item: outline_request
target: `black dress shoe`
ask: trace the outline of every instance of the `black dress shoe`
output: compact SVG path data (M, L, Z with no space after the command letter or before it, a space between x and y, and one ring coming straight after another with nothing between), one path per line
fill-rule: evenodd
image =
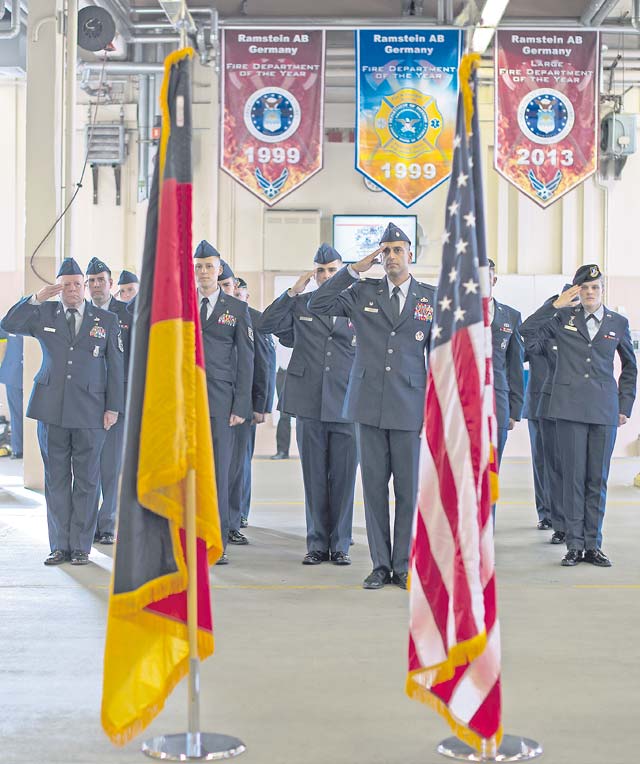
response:
M53 550L45 560L44 565L50 566L59 565L69 561L70 557L68 551L58 550Z
M247 528L248 526L248 519L244 517L242 517L240 523L240 527L243 528Z
M387 584L391 582L390 572L383 568L377 568L372 571L363 582L363 589L381 589Z
M354 541L352 537L350 539L350 546L353 546L355 542Z
M554 531L550 540L550 543L556 545L565 543L566 536L565 532L558 531Z
M332 561L337 565L351 565L352 562L350 557L348 554L341 552L334 552L331 556Z
M15 452L17 453L12 453L10 458L15 460L18 459L23 459L23 453L21 452Z
M89 554L79 550L73 550L70 555L70 559L71 565L87 565L89 561Z
M225 565L229 564L229 560L226 554L227 553L223 553L216 563L216 565Z
M574 566L583 561L583 554L581 550L569 549L564 557L561 562L561 566Z
M302 564L305 565L317 565L329 560L330 556L328 552L322 552L314 550L307 553L303 559Z
M115 542L115 538L113 534L104 533L99 536L98 543L102 545L113 545Z
M243 534L236 530L231 530L228 534L228 543L236 545L245 545L249 544L247 537Z
M539 521L537 525L537 529L540 530L545 530L550 529L552 528L552 524L550 520L548 519L544 519L540 521Z
M278 451L277 453L271 456L271 460L282 460L287 459L289 458L289 454L282 452Z
M93 538L93 543L95 544L100 542L101 535L100 533L96 531Z
M599 549L592 550L585 550L583 561L600 567L611 567L612 564L609 558Z
M391 582L399 587L403 589L407 589L408 574L407 572L399 573L394 572L391 578Z

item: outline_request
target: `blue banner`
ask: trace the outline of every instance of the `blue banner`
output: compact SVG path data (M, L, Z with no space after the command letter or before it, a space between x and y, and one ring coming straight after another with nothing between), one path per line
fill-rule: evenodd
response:
M410 206L449 178L451 171L458 91L458 69L461 51L462 32L457 30L424 29L360 30L356 32L357 107L355 168L406 207Z

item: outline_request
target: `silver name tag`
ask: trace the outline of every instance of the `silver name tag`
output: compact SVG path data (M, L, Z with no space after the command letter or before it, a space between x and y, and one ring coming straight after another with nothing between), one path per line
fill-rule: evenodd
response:
M378 308L366 307L364 309L365 312L378 313L379 311L379 309Z
M576 327L568 325L565 325L564 328L571 331L577 332L578 330Z
M305 316L300 316L298 320L310 322L313 321L313 317Z
M46 327L45 325L44 330L44 331L49 332L55 333L56 331L56 329L52 327Z

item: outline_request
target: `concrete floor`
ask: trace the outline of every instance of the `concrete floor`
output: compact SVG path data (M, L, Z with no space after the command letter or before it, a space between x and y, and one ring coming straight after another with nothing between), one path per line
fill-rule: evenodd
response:
M449 730L435 713L404 696L407 634L406 594L394 586L375 593L359 588L370 569L360 489L357 496L352 567L302 567L304 520L299 462L255 461L254 498L248 547L231 550L231 565L212 570L218 652L202 666L203 729L240 736L249 748L241 760L258 764L353 764L428 764L442 760L433 749ZM532 737L544 744L546 764L623 764L633 761L640 716L640 554L640 491L629 487L639 464L631 460L614 463L603 546L615 564L609 571L585 565L570 570L559 567L562 551L548 544L549 533L535 530L529 463L505 461L496 539L503 652L504 721L506 731ZM41 564L47 552L45 515L42 498L22 489L18 463L0 459L0 760L6 764L122 763L143 761L138 740L119 750L112 746L99 726L103 643L111 559L102 546L86 568L46 568ZM186 694L183 682L148 731L150 735L184 730Z

